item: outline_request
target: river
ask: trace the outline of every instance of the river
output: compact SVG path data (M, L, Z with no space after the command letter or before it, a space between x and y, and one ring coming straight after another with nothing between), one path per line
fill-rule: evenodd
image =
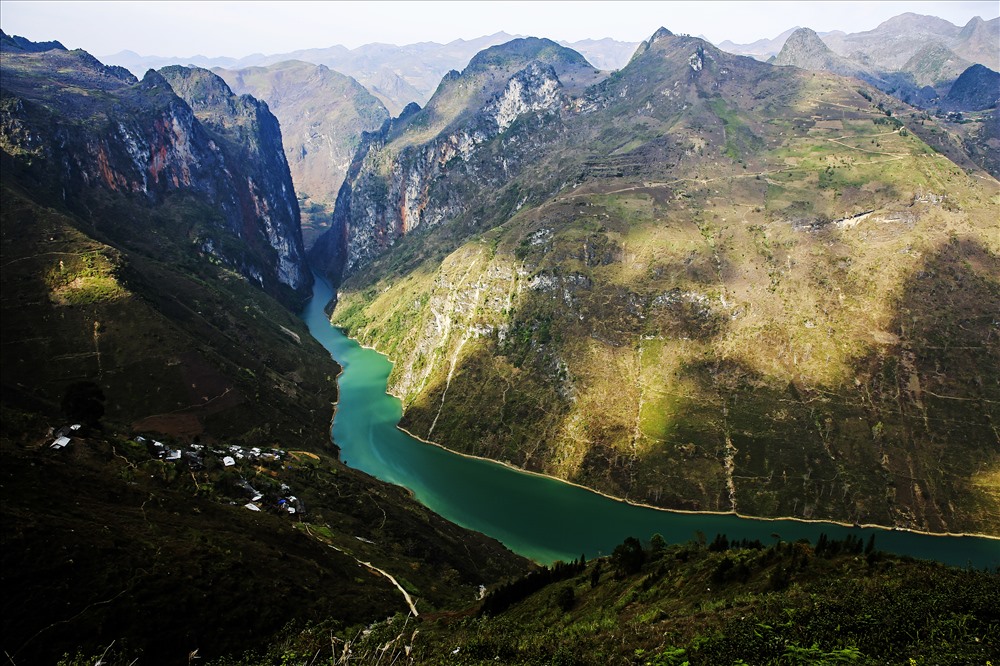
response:
M448 520L498 539L513 551L541 563L607 555L629 535L645 541L658 532L670 543L689 541L699 532L710 540L722 532L731 540L757 539L770 544L778 535L785 542L805 538L815 543L821 532L839 540L852 533L866 540L874 533L878 549L957 565L994 568L1000 566L1000 540L979 537L939 536L878 528L855 528L817 521L764 520L727 515L673 512L631 505L555 479L519 471L494 462L467 457L415 439L396 427L402 415L401 401L385 393L391 362L376 351L363 348L330 324L322 309L334 295L329 284L317 276L313 297L302 315L312 334L344 369L339 379L339 401L331 433L346 464L378 478L408 488L418 501Z

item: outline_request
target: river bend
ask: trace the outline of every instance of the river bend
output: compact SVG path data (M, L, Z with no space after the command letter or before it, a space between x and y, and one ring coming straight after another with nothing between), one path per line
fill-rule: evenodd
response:
M805 538L814 543L821 533L841 540L850 532L866 540L875 532L878 549L963 566L1000 568L1000 540L978 537L938 536L878 528L853 528L825 522L744 518L728 515L672 512L631 505L555 479L519 471L494 462L464 456L417 440L396 428L402 414L401 401L385 393L391 362L375 350L365 349L330 324L322 309L334 295L329 284L317 275L313 297L302 315L312 334L344 369L339 379L339 400L331 435L341 450L341 458L350 466L410 490L418 501L452 522L500 540L513 551L541 563L607 555L629 535L645 540L659 532L669 543L688 541L700 532L710 540L718 533L725 533L730 540L748 539L771 543L777 535L786 542Z

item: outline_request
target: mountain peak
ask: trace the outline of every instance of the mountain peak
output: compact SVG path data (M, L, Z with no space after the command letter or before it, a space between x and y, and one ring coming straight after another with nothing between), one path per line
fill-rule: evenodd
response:
M660 43L670 37L674 37L673 33L664 27L660 26L648 39L640 43L633 54L629 62L630 64L642 55L649 51L653 45Z
M901 33L952 35L956 34L959 30L955 25L946 20L935 16L925 15L910 12L906 12L884 21L871 32L879 32L892 34Z
M1000 74L981 64L973 64L962 73L952 86L943 102L942 106L950 110L967 111L975 111L996 108L1000 102Z
M826 45L816 32L808 28L799 28L790 35L775 58L773 64L781 66L793 66L813 70L826 70L849 76L855 75L864 68L854 63L850 63L845 59L839 56Z
M967 23L961 30L959 34L959 39L968 39L976 33L985 27L986 23L981 17L975 16L967 22Z
M649 43L651 44L656 42L663 38L673 36L673 33L664 27L661 27L657 29L649 39Z
M481 51L472 58L463 73L479 71L499 66L507 66L520 62L522 67L534 59L553 66L562 65L577 65L590 66L585 58L576 51L562 46L551 40L543 38L529 37L514 39L503 44L490 47Z
M220 77L209 70L198 67L188 67L177 65L171 65L161 69L160 72L179 96L185 99L194 99L206 104L216 103L220 101L229 101L234 95L227 83Z
M67 51L66 47L58 41L34 42L24 37L8 35L0 29L0 50L5 51L38 52L42 52L54 50L58 50Z
M825 53L830 52L830 50L815 31L806 27L795 29L788 37L779 55L789 49L800 51L804 50L816 53Z

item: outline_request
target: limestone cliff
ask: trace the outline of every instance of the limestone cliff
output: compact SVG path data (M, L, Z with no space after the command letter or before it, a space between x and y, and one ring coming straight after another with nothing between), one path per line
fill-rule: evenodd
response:
M191 95L191 104L180 98L164 75L150 70L140 82L120 68L106 67L85 52L56 49L43 52L4 52L3 102L0 110L1 146L25 172L48 187L66 206L91 216L94 208L120 197L152 207L189 198L193 206L207 207L206 215L186 216L169 233L186 234L193 250L238 272L250 282L294 306L308 294L312 276L305 267L297 203L282 151L279 126L265 105L249 97L236 98L218 77L176 67L167 72L185 94L193 91L183 83L197 80L205 86L205 96Z
M496 201L495 195L523 165L537 158L544 143L536 138L559 131L560 114L573 104L561 77L571 80L598 76L580 55L546 40L515 40L508 45L488 49L474 59L463 73L453 72L446 76L426 108L405 114L364 139L339 196L330 232L315 245L312 256L336 282L367 264L415 230L475 215L474 207L491 217L515 211L531 194L527 193L519 200ZM486 200L468 196L471 191L483 192ZM486 211L486 201L500 206ZM467 221L474 226L483 222L480 218ZM529 133L536 141L523 141Z
M264 67L253 67L237 70L213 69L238 94L249 94L265 102L280 122L285 153L302 211L303 240L308 248L329 225L337 195L359 143L362 131L375 131L389 118L389 114L381 102L354 79L323 66L297 61L287 61Z
M307 289L311 283L311 276L305 264L300 227L300 214L288 165L283 152L282 137L278 122L266 104L249 95L235 96L221 78L207 70L172 66L160 71L178 95L187 102L208 132L216 138L230 158L243 172L246 187L238 187L239 205L245 219L255 220L268 245L277 255L276 274L278 281L297 290Z

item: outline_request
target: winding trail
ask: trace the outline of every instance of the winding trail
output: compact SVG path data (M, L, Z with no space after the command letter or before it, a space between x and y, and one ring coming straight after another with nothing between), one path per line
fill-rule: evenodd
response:
M417 617L419 614L412 598L409 594L398 582L391 574L373 565L369 562L362 561L356 558L356 562L372 571L381 575L388 579L401 593L414 616Z
M325 544L334 550L354 559L356 563L372 572L382 576L388 580L399 590L413 615L415 617L419 616L414 600L410 595L391 574L367 561L362 561L346 551L332 544ZM308 525L305 525L305 531L314 538L316 538L308 527Z

